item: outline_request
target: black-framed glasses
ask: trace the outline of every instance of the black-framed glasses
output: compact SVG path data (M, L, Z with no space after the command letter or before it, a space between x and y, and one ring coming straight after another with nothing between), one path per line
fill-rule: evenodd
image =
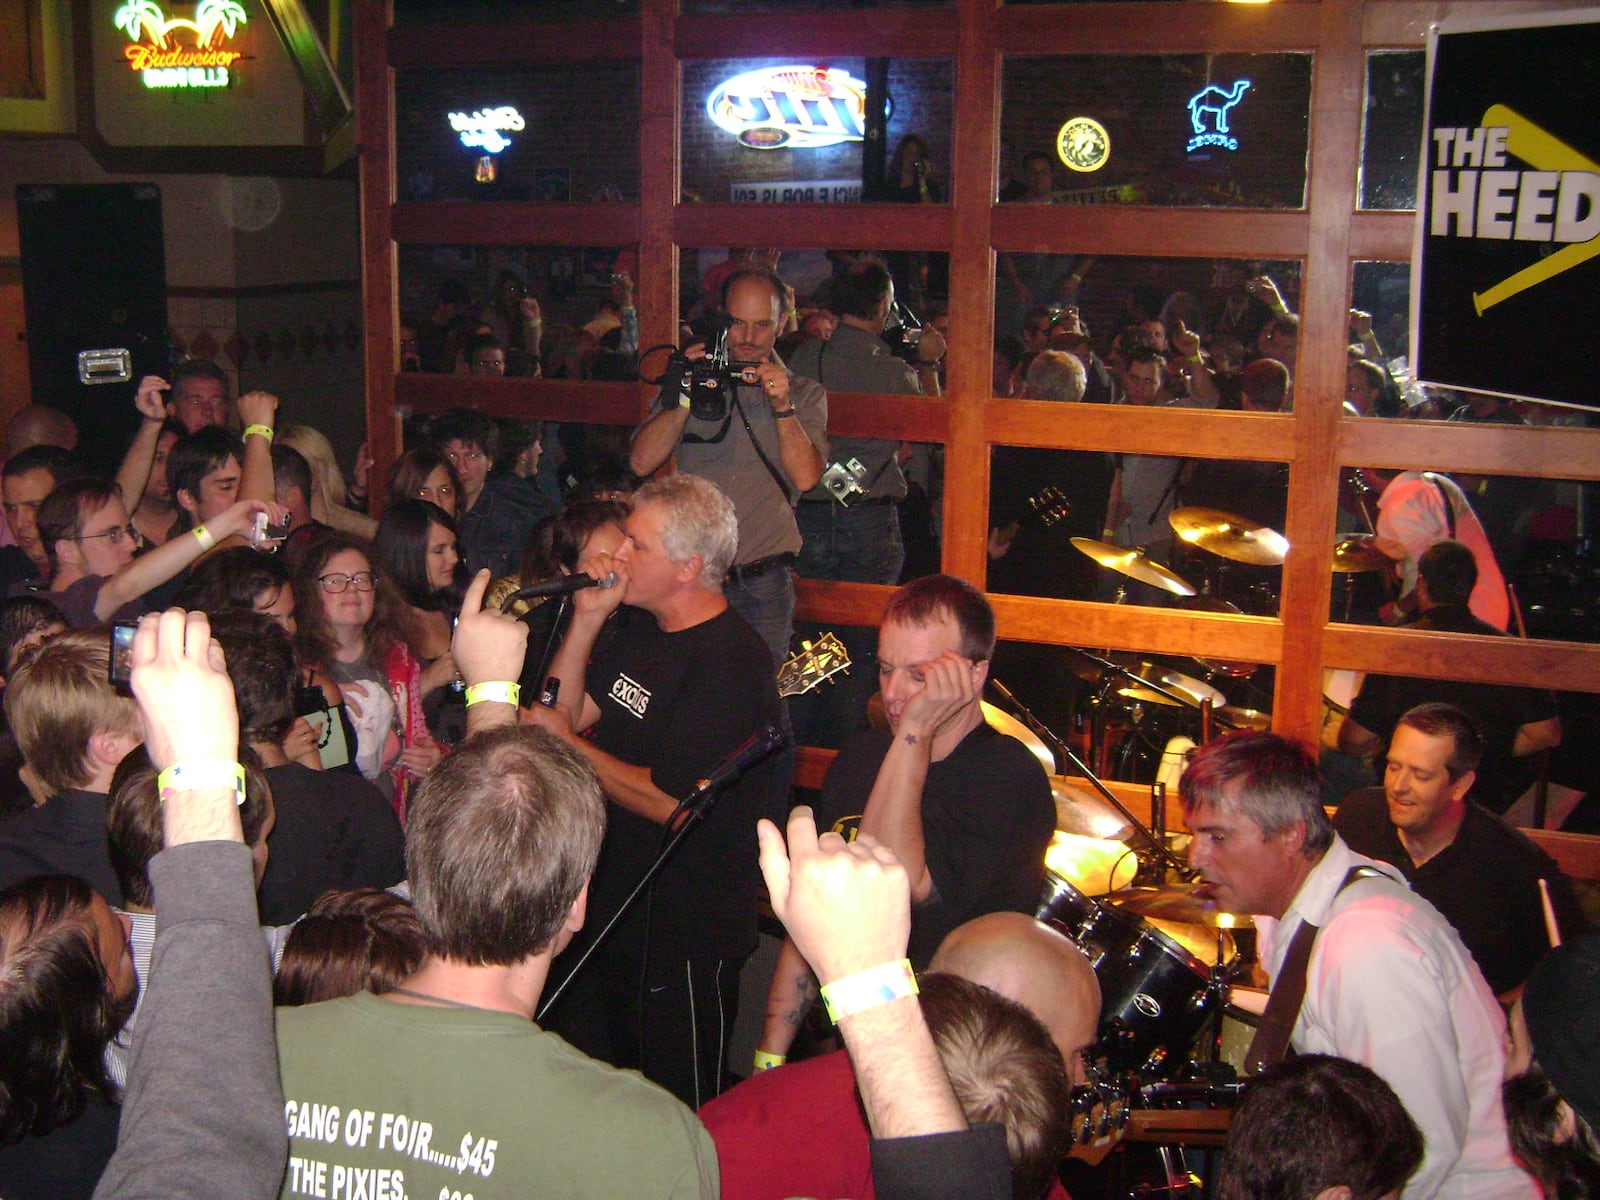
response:
M112 546L120 546L124 540L129 540L137 547L141 542L141 535L131 523L125 526L116 526L95 534L85 535L77 535L74 540L81 541L98 539L103 538L108 539Z
M319 576L317 581L323 590L331 594L339 594L345 592L352 584L358 592L369 592L374 590L377 577L377 573L373 571L365 571L352 574L342 573L332 573Z

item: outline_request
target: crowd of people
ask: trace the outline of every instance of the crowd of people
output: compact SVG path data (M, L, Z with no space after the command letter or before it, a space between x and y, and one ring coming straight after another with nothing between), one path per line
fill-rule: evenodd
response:
M931 460L892 439L828 437L827 390L937 395L945 340L934 322L907 341L890 265L869 256L845 262L828 290L828 322L803 321L774 263L734 255L716 285L728 365L705 374L692 347L632 434L554 431L461 408L410 426L387 482L362 455L348 478L317 430L278 424L278 400L259 391L231 400L224 373L198 361L135 388L140 425L114 482L82 469L58 424L26 414L45 442L14 447L0 474L6 524L0 654L6 728L0 770L0 1191L9 1198L100 1196L1055 1196L1101 1025L1100 980L1081 947L1035 916L1057 812L1040 759L986 719L982 699L997 652L994 610L971 582L914 568L901 523ZM1218 907L1255 918L1271 994L1218 1188L1228 1198L1407 1195L1412 1200L1594 1194L1600 951L1558 876L1468 798L1486 758L1472 714L1415 699L1376 691L1350 714L1386 765L1383 792L1330 824L1309 753L1273 734L1236 734L1201 748L1180 784L1194 867ZM1183 318L1129 324L1102 361L1071 308L1029 310L1024 392L1040 399L1223 405L1236 383ZM896 586L877 627L845 631L866 676L829 717L780 698L777 674L795 643L794 574ZM459 352L464 369L526 370L552 353L536 304L510 275ZM1174 496L1168 469L1128 455L1079 481L1106 489L1105 537L1152 537ZM1249 280L1271 314L1237 383L1246 406L1291 394L1294 320L1270 281ZM753 1061L729 1058L763 896L785 928ZM1475 554L1460 521L1416 553L1418 609L1468 608ZM829 724L842 745L811 805L791 806L796 726ZM621 271L609 324L586 335L632 356L638 318ZM1567 943L1551 951L1522 892L1550 884ZM799 1031L820 999L841 1048L802 1059ZM997 524L989 543L995 564L1027 562L1027 534ZM1517 905L1487 902L1482 873L1516 863ZM454 323L443 310L415 334L425 364ZM1548 713L1518 709L1536 741ZM897 177L918 187L914 146Z

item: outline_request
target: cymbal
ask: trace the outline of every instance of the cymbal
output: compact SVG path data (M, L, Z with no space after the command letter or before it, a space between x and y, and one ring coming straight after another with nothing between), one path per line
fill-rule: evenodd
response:
M1167 886L1128 889L1107 898L1116 906L1139 916L1154 920L1223 928L1252 927L1253 919L1248 915L1221 911L1209 896L1197 893L1196 885L1180 884Z
M1216 711L1216 715L1219 721L1236 729L1247 729L1255 731L1270 731L1272 718L1270 713L1245 707L1225 706Z
M1090 657L1088 653L1078 648L1069 646L1061 648L1066 651L1069 669L1079 678L1093 686L1099 685L1107 673L1107 669ZM1138 652L1101 650L1094 656L1117 664L1130 670L1136 670L1143 658Z
M1128 549L1081 536L1070 538L1072 544L1099 564L1135 580L1162 589L1179 596L1195 596L1197 590L1165 566L1148 558L1142 548Z
M1142 687L1133 681L1118 689L1117 694L1132 699L1175 707L1186 705L1198 708L1204 699L1210 699L1214 707L1221 708L1226 702L1226 695L1203 681L1160 665L1144 662L1137 674L1144 683L1161 687L1165 691L1158 691L1153 687Z
M1394 565L1394 560L1382 552L1375 544L1375 536L1367 534L1352 534L1339 539L1335 544L1332 570L1336 572L1353 573L1386 569Z
M1124 843L1066 832L1057 832L1052 837L1045 856L1046 868L1075 886L1086 895L1097 896L1125 887L1133 879L1138 867L1137 857Z
M1039 759L1048 775L1056 770L1055 756L1039 736L1020 720L986 701L982 701L981 706L985 720L991 727L1020 741Z
M1124 816L1107 803L1100 795L1063 776L1051 775L1050 782L1057 815L1056 828L1066 834L1073 834L1100 840L1114 840L1117 845L1133 831Z
M1274 566L1282 564L1289 548L1287 540L1279 533L1254 521L1222 510L1202 507L1186 507L1173 510L1168 521L1180 539L1230 560L1251 565Z

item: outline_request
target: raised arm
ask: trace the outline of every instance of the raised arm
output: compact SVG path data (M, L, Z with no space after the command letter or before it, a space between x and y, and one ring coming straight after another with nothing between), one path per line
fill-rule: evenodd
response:
M147 487L155 453L166 414L162 393L169 390L171 385L158 375L147 375L140 382L133 402L141 417L141 425L125 455L117 476L117 484L125 506L131 514L138 506Z
M776 827L766 819L758 823L761 865L775 911L825 988L845 981L838 1026L849 1052L870 1127L878 1139L963 1131L967 1126L911 988L889 985L873 996L849 987L865 973L903 961L910 930L909 887L905 872L891 852L866 833L850 844L832 832L818 838L810 808L794 808L788 822L788 850Z
M134 559L104 583L96 597L95 614L98 620L105 621L121 607L171 579L199 558L215 544L233 536L241 536L250 529L257 513L266 512L270 521L280 522L285 519L284 510L274 503L249 499L238 501L213 520Z
M235 781L238 729L232 688L204 614L173 610L144 618L134 641L132 687L142 709L148 753L163 777L161 791L165 849L150 862L159 927L123 1105L117 1150L95 1190L96 1200L181 1199L226 1196L265 1200L277 1194L288 1153L272 1025L271 970L258 925L250 851L243 845Z
M240 397L238 404L239 415L244 427L245 456L241 466L241 477L238 495L242 499L275 501L276 495L271 456L271 448L279 403L278 397L262 391L253 391Z
M492 576L487 569L479 571L467 588L452 639L451 654L467 686L467 730L469 734L516 723L518 703L513 693L514 682L520 677L529 629L524 623L482 604Z

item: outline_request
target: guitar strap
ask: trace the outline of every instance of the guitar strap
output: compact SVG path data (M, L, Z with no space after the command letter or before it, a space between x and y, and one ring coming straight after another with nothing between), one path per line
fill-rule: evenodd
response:
M1242 1069L1243 1076L1252 1077L1282 1060L1288 1050L1291 1036L1303 1004L1309 956L1320 928L1303 919L1296 932L1270 994L1259 1026L1246 1054ZM1347 873L1335 896L1360 878L1389 876L1371 866L1355 866Z

